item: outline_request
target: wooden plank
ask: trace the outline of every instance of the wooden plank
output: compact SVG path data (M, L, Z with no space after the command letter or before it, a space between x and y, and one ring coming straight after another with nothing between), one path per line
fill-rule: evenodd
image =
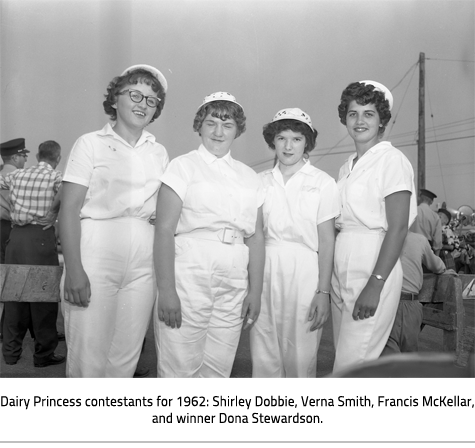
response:
M0 272L1 302L60 302L60 282L63 268L59 266L43 266L21 265L6 265L0 265Z
M473 355L475 351L474 349L475 339L475 331L474 327L465 327L463 332L463 336L459 342L459 346L457 352L457 356L455 364L463 367L467 366L471 358L472 366L470 367L474 368L473 362L475 361ZM470 358L471 354L473 356Z
M462 279L455 275L446 275L424 274L424 283L419 297L421 302L425 305L423 308L423 323L444 330L443 341L444 351L452 351L457 352L460 346L460 342L463 333L464 309L462 295Z
M448 314L443 310L435 309L427 306L423 308L423 323L438 328L446 330L454 330L457 328L455 316Z

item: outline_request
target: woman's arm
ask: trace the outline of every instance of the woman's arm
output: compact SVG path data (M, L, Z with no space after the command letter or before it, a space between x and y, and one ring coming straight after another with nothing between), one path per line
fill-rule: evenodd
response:
M386 217L388 224L388 229L383 241L375 266L373 270L373 274L382 276L384 280L387 279L396 263L399 257L407 234L410 204L410 197L411 193L408 191L402 191L391 194L385 198L386 204ZM371 276L356 301L352 315L355 320L367 318L374 316L380 300L380 295L384 285L384 281Z
M244 240L249 249L249 263L248 268L249 286L248 293L243 302L241 316L243 318L247 317L247 321L244 326L244 330L251 325L258 317L260 312L265 256L262 207L259 207L257 215L256 228L254 235Z
M182 322L181 305L176 289L175 282L175 233L182 209L182 201L172 188L165 184L162 184L158 193L156 213L154 247L154 263L159 293L157 311L159 320L172 328L180 328Z
M333 267L334 250L335 240L335 234L334 219L330 219L322 223L317 226L318 230L319 250L318 256L319 272L318 290L321 292L315 294L310 307L308 318L309 321L314 321L311 326L310 332L321 328L328 318L330 311L330 295L320 291L330 291L331 278Z
M89 280L82 266L80 247L81 236L80 211L83 205L88 188L82 185L68 182L64 182L62 189L62 204L59 217L60 225L60 238L65 264L65 272L64 299L74 305L82 307L87 307L90 301L91 290Z

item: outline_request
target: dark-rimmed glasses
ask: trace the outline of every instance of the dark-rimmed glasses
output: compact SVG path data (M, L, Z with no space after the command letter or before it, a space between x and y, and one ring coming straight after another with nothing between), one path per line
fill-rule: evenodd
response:
M148 106L153 108L158 107L159 103L160 103L161 99L153 96L146 96L144 95L139 91L131 89L127 89L118 93L118 95L123 95L121 94L129 93L130 98L133 102L138 103L140 103L145 97L146 103Z

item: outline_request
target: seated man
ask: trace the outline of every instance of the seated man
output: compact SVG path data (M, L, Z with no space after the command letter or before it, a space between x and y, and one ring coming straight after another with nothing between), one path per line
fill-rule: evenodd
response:
M423 284L423 272L422 263L435 274L449 273L446 268L442 260L434 254L426 237L420 234L409 231L405 240L400 259L403 271L403 282L401 296L395 320L390 335L381 355L382 356L403 352L413 352L418 351L418 339L421 328L422 320L423 316L422 305L418 300L418 296Z

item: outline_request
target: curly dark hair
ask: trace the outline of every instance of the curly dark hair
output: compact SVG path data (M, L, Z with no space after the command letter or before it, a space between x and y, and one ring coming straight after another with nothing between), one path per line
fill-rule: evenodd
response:
M355 82L348 85L342 93L341 97L341 101L338 107L338 110L340 121L343 125L346 125L346 120L349 104L354 100L360 105L374 104L379 116L381 124L379 131L380 135L384 133L387 125L392 116L389 107L389 103L386 99L384 93L376 90L374 86L369 84L364 84L357 82Z
M117 104L117 94L126 86L136 84L140 82L149 85L161 100L150 122L151 123L161 115L165 102L166 94L164 88L154 75L147 70L140 68L124 75L116 77L109 83L107 90L106 99L103 103L104 111L115 121L117 118L117 110L111 106Z
M193 126L194 131L200 133L203 122L208 115L209 114L214 117L218 118L222 120L233 119L236 123L237 127L236 138L246 131L246 119L242 107L235 103L230 101L216 100L218 101L213 101L202 106L197 112L194 119Z
M292 119L283 119L285 120L280 120L266 124L263 128L263 135L266 142L271 149L275 149L274 140L276 135L284 131L289 130L301 133L305 138L305 146L304 153L308 154L316 147L316 140L318 133L315 128L311 128L306 124L300 121Z

